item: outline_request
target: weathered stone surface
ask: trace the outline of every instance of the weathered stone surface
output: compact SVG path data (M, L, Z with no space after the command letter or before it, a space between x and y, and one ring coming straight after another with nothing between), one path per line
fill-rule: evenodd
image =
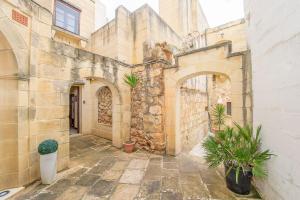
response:
M91 189L89 193L89 195L92 195L98 197L106 197L110 196L113 190L116 186L116 183L113 181L99 180Z
M112 94L109 88L110 87L104 86L106 87L102 87L98 92L98 123L106 125L112 126Z
M230 191L223 185L220 186L216 185L207 185L208 191L209 189L210 194L213 199L219 199L234 200L236 199Z
M149 164L149 165L145 173L144 180L160 180L162 175L162 170L161 165L155 164Z
M123 173L123 171L108 170L106 171L101 175L101 179L106 180L116 180L120 178L120 177Z
M71 180L67 179L62 179L58 181L48 188L47 190L57 195L58 195L62 194L65 190L69 188L72 184Z
M206 189L202 184L194 185L196 184L185 184L181 185L183 197L183 199L209 199L208 191Z
M119 184L112 195L110 199L113 200L134 200L134 199L137 195L139 191L140 186L136 185L123 184Z
M148 160L140 159L134 159L132 160L131 160L127 168L130 169L138 169L142 170L146 169L146 168L148 164Z
M59 198L59 199L64 200L81 200L87 191L89 189L85 187L73 186L71 187L62 194Z
M85 175L83 175L76 183L76 185L85 186L92 186L100 177L95 175L87 174Z
M149 200L156 199L160 199L160 198L161 180L156 180L154 181L147 181L143 183L140 189L138 196L139 199Z
M120 179L119 183L134 184L139 184L141 182L144 175L144 171L135 169L126 169L124 173Z
M176 193L168 191L166 192L162 192L161 197L162 200L183 200L182 194L180 193Z
M178 164L177 163L169 162L163 162L163 168L166 169L178 169Z

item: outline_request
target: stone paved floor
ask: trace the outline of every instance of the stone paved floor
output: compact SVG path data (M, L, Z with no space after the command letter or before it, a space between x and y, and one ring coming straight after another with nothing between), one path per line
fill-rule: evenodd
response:
M196 199L203 200L213 199L226 200L240 200L245 198L239 198L225 188L224 180L219 171L209 169L196 158L186 155L182 155L178 157L162 156L155 155L140 151L131 154L127 154L111 146L111 142L107 140L94 136L79 136L71 138L70 153L70 169L60 173L57 178L56 182L48 186L42 185L38 182L28 187L12 199L19 200L50 200L54 199L61 200L104 200L108 199L113 200L154 200L158 199L165 200L179 200L183 199L196 200ZM258 199L256 198L247 198L249 199Z

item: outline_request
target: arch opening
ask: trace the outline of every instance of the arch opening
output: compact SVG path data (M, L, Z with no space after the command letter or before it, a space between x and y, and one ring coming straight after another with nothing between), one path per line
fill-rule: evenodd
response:
M11 46L5 36L0 31L0 58L1 62L0 69L0 132L0 163L6 163L5 166L0 168L0 190L4 188L9 188L14 187L18 185L18 142L18 81L16 75L18 71L18 67L14 52L13 51Z

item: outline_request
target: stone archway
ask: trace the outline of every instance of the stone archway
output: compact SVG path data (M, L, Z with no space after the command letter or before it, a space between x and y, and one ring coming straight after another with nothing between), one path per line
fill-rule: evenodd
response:
M30 176L28 163L30 162L28 148L29 150L29 130L28 107L28 82L29 62L28 46L15 23L13 23L3 10L0 8L0 57L1 62L0 71L0 89L1 93L0 104L1 113L0 126L0 149L5 155L0 154L1 160L2 163L6 163L4 168L0 168L0 189L15 187L28 183Z
M231 83L232 115L232 120L240 123L244 123L243 112L244 112L243 97L243 53L235 54L231 54L231 43L224 43L200 49L187 53L179 55L176 57L178 68L170 69L165 71L165 101L166 110L165 129L167 136L167 154L176 155L181 152L181 143L179 135L180 131L180 105L179 107L180 92L179 88L182 83L188 79L203 74L220 74L228 77Z
M119 148L122 147L122 139L121 120L122 116L121 109L121 102L122 104L121 97L119 91L115 86L115 85L106 80L102 78L94 78L91 80L92 98L94 99L92 105L93 112L92 113L92 133L103 137L109 139L111 139L114 146ZM104 111L107 115L104 120L103 118L99 118L99 114L104 114L99 112L99 98L102 98L103 96L99 97L99 95L103 95L104 93L112 96L106 101L112 101L110 106L110 102L105 102L109 107ZM99 130L105 126L107 132L102 132ZM111 114L109 113L111 109ZM108 134L111 133L111 135Z

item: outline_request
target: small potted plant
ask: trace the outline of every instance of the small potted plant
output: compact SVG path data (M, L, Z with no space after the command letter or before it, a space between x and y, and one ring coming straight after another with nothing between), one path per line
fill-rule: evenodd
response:
M252 177L263 178L267 175L267 173L264 167L265 162L270 159L272 155L269 150L261 151L261 139L260 135L261 129L261 125L257 129L255 135L253 133L253 128L248 125L242 127L235 123L236 128L230 128L228 127L213 136L209 136L204 142L203 145L205 152L205 158L210 167L217 167L224 163L225 168L226 184L229 189L237 194L246 195L250 193Z
M57 153L58 145L57 141L53 140L44 140L38 147L38 151L40 155L40 169L41 179L43 184L51 184L55 179L55 178L57 171Z
M138 81L138 77L136 75L132 74L128 75L128 74L124 76L124 82L128 85L129 85L131 94L131 98L130 107L132 113L133 101L133 90L137 85ZM134 152L133 151L135 146L135 142L133 140L132 142L131 133L131 116L130 118L130 125L129 136L129 140L127 141L123 144L125 152L128 153Z
M217 104L216 104L212 111L213 128L212 132L213 131L215 133L221 131L222 128L225 124L226 117L225 110L226 110L224 105L219 103Z

